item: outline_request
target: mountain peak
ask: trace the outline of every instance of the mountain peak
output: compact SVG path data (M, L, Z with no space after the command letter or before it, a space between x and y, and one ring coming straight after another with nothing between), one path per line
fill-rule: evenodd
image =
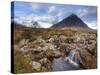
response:
M72 13L72 14L68 16L70 17L78 17L76 14Z
M65 18L61 21L58 23L53 25L51 28L60 28L73 27L79 27L84 28L82 27L87 28L88 28L88 27L77 15L72 13L72 14Z

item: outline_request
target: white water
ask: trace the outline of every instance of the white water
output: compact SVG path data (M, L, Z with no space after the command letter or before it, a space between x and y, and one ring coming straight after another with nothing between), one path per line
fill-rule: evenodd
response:
M73 50L69 53L68 57L64 58L62 57L58 58L54 58L52 67L54 71L58 71L71 70L75 70L80 69L78 62L79 64L79 60L75 60L76 58L77 50L75 49Z
M78 62L79 64L79 60L77 58L77 52L79 52L75 49L70 52L68 58L67 56L67 60L69 60L69 62L73 65L77 67L78 66L79 66Z

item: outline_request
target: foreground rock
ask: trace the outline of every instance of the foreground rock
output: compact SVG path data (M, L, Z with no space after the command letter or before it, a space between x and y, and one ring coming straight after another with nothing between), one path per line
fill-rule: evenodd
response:
M41 69L41 64L35 61L33 61L32 64L33 69L37 71L40 71Z
M69 31L65 31L63 32L67 34L60 34L60 32L56 34L57 33L50 32L49 36L45 38L43 38L42 34L41 36L37 35L36 36L34 34L33 38L35 37L35 39L30 41L30 39L26 39L22 38L19 42L20 43L14 44L15 56L18 60L18 61L22 61L20 63L26 63L19 59L22 57L23 59L26 56L28 64L30 64L32 67L32 72L39 72L56 71L63 71L70 70L87 69L93 69L97 67L97 47L96 34L92 33L77 32ZM29 68L27 64L25 67L27 66ZM23 65L21 64L22 66L23 68ZM70 32L72 33L69 33ZM32 40L32 37L31 38ZM20 55L22 56L19 56Z
M97 67L96 64L97 66L97 61L95 56L91 55L87 50L81 50L80 55L81 53L81 57L83 61L83 66L82 64L83 68L89 69L92 69Z

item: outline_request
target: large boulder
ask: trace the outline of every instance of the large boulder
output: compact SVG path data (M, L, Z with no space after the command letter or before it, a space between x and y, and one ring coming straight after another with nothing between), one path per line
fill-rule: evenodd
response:
M86 50L80 50L80 54L83 62L83 68L92 69L97 67L97 66L96 63L97 65L96 61L96 57L95 57L92 55Z
M41 69L41 64L39 62L33 61L32 64L32 68L37 71L40 71Z
M87 45L87 48L85 49L89 50L87 51L93 55L97 55L97 48L95 44L90 44L92 45Z

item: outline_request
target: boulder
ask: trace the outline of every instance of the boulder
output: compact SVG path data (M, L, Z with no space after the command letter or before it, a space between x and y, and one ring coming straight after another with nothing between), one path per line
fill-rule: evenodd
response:
M92 55L86 50L81 50L80 52L81 58L83 62L83 68L91 69L96 68L96 57L95 57Z
M39 62L33 61L32 64L32 68L37 71L40 71L41 69L41 64Z
M42 39L42 37L37 37L37 39L33 42L36 43L45 43L45 41L46 40Z
M24 46L22 45L28 44L29 40L30 39L22 39L18 44L20 46Z
M59 51L54 51L54 57L58 57L63 56L63 55L64 54Z
M25 53L29 51L29 49L27 45L25 45L21 47L20 50L21 51Z
M57 50L56 47L56 45L50 45L49 48L51 50Z
M39 61L42 65L47 66L48 64L51 65L49 59L45 57L40 60Z
M48 71L46 67L42 66L41 71L43 72L47 72Z
M50 50L46 51L46 55L49 59L50 58L55 56L55 54L53 50Z
M41 63L43 72L45 70L49 71L50 69L51 71L51 66L52 64L50 60L47 58L46 57L42 58L41 60L38 61Z
M81 34L83 33L78 33L73 36L74 38L74 42L77 42L84 43L84 42L86 39L84 35Z
M92 54L92 55L96 55L97 51L97 49L96 44L91 44L86 46L88 47L86 48L88 52Z
M65 41L67 37L63 35L60 35L59 38L61 42L64 42Z
M46 40L47 42L52 43L54 40L54 38L48 38L50 39Z

